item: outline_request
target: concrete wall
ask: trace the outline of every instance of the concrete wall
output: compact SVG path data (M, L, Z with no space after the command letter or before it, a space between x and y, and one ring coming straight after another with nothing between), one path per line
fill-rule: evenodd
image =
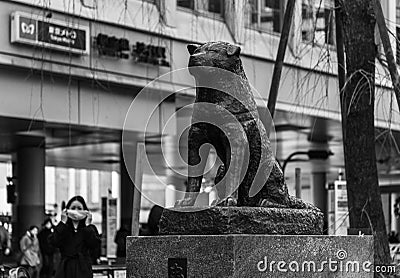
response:
M56 76L47 75L42 78L27 71L0 69L0 79L1 89L0 112L2 116L40 120L52 122L116 129L122 129L129 107L139 90L138 88L102 88L83 81L70 80ZM144 110L156 108L160 100L160 94L149 94L144 97L135 99L142 104L136 112L140 115ZM130 122L129 129L136 131L142 131L148 119L138 118ZM150 132L158 133L160 129L157 110L146 128ZM164 115L170 116L175 110L174 103L163 103L162 107ZM166 133L175 134L173 126Z

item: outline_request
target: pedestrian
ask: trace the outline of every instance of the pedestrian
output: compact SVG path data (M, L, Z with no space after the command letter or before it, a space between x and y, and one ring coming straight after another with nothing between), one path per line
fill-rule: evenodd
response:
M150 235L158 235L159 233L159 223L163 212L163 208L162 207L158 205L154 205L151 209L148 218L148 226Z
M52 221L49 217L44 221L42 230L39 232L38 237L41 254L42 260L42 266L40 272L40 278L48 278L52 277L54 269L54 254L56 250L55 249L49 242L49 237L53 232L53 226Z
M127 223L123 223L119 230L117 232L115 236L114 241L117 245L117 249L116 253L117 259L117 263L122 264L124 264L126 259L126 237L131 235L130 228L129 230L129 226Z
M38 278L40 263L41 263L40 258L40 249L38 240L37 235L39 230L37 226L30 226L29 230L23 235L19 243L22 254L20 265L26 268L31 278Z
M9 233L5 227L0 222L0 264L1 266L4 262L4 256L8 256L10 254L11 248L11 241Z
M91 258L89 250L96 249L100 244L100 236L95 226L91 224L92 219L92 215L89 211L85 201L82 196L75 196L68 201L66 208L62 211L60 223L55 227L54 231L49 238L52 245L60 249L61 259L56 271L55 278L92 278L93 276Z
M389 243L393 244L397 244L400 243L399 236L398 238L398 233L394 232L396 231L391 231L388 236L388 239Z

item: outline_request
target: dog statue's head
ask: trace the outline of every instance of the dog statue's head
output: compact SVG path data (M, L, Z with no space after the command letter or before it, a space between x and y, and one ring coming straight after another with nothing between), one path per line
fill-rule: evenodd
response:
M187 47L190 55L189 64L189 72L191 67L213 67L222 69L239 74L243 73L242 64L239 56L240 54L241 48L226 42L209 42L201 45L193 44L189 44Z

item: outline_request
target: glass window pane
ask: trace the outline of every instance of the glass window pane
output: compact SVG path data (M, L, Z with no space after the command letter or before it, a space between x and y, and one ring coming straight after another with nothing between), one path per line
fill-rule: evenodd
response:
M314 25L315 21L314 16L314 8L313 1L307 0L303 0L302 5L302 39L305 41L310 42L314 41Z
M100 199L100 186L99 175L99 171L97 170L92 170L91 173L91 183L90 187L91 191L91 203L99 203Z
M191 9L194 9L194 1L196 0L177 0L177 4L179 7L183 7Z
M258 22L258 17L257 2L259 1L255 0L249 0L250 14L250 22L253 26L254 22L256 25Z
M333 7L333 1L331 0L320 1L310 0L303 0L302 5L302 39L307 42L317 43L321 45L325 43L332 44L334 43L334 30Z
M251 15L250 20L251 26L262 30L269 31L280 32L281 26L282 8L280 0L250 0L249 3L251 10Z
M335 40L335 36L334 15L334 10L330 8L325 7L325 31L324 29L325 35L325 43L327 43L333 45Z
M48 204L55 204L56 202L56 190L55 171L55 167L51 167L47 166L45 168L45 203Z
M272 30L275 32L280 32L281 28L281 16L283 15L281 11L281 4L282 4L280 0L265 0L265 10L269 9L270 11L270 20L272 23Z
M222 14L223 12L224 1L222 0L209 0L208 5L208 11L211 12L215 13Z
M396 20L397 24L400 24L400 0L396 0Z

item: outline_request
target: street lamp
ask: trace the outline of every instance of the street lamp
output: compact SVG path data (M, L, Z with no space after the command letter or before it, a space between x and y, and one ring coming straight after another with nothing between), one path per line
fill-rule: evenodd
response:
M284 161L282 168L283 173L285 173L285 169L288 162L289 163L294 156L299 155L308 155L309 159L320 159L325 160L329 158L329 156L333 155L333 152L329 150L310 150L308 151L297 151L289 155Z

